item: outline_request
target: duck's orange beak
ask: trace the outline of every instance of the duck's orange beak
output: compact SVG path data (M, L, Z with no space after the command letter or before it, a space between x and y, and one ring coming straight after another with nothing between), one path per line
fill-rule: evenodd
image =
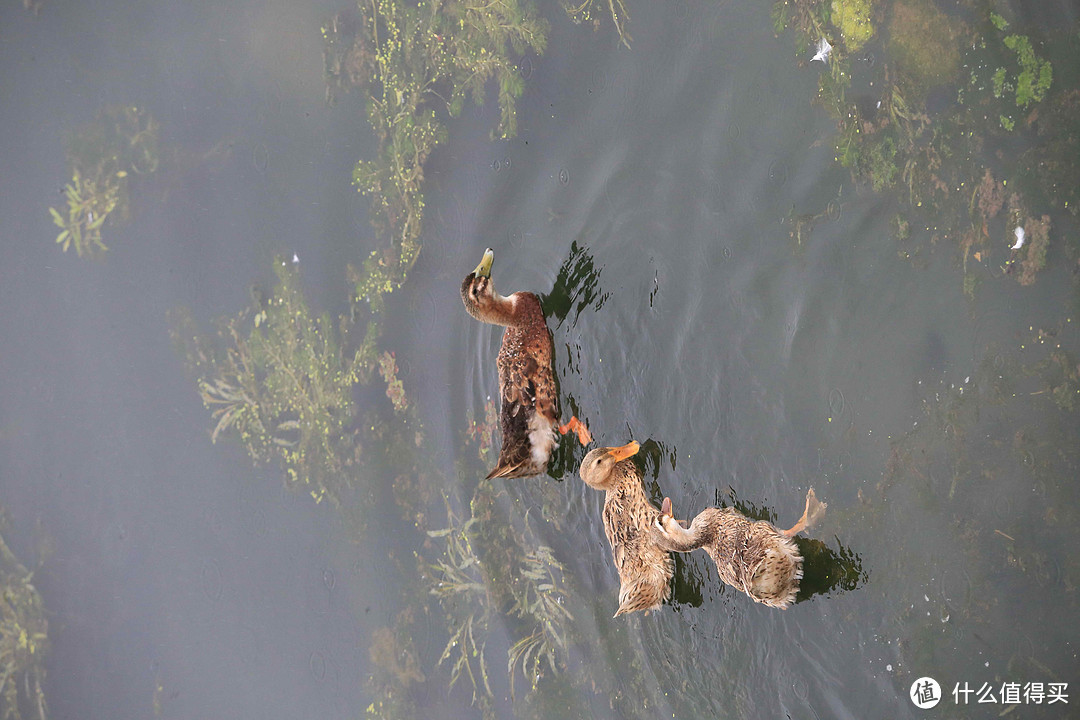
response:
M614 458L616 462L621 461L634 455L639 451L640 447L639 443L635 441L632 441L625 446L608 449L609 455Z
M663 499L661 510L661 514L668 517L673 517L673 512L671 500L668 496Z

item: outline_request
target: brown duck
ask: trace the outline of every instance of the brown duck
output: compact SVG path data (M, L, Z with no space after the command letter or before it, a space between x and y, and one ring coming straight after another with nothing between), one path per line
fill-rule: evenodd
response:
M780 530L769 522L750 520L732 508L708 508L699 513L687 529L674 519L670 499L665 497L653 528L653 539L659 547L676 552L688 552L703 547L715 562L721 580L767 606L785 609L795 600L803 572L803 559L793 539L797 533L808 529L823 516L827 505L818 501L812 487L807 494L804 514L790 530Z
M659 522L660 511L650 502L645 493L641 473L631 458L640 448L636 441L621 447L594 449L585 456L578 471L582 480L592 488L606 491L603 513L604 528L612 551L612 557L620 578L619 605L615 617L625 613L654 610L669 598L674 568L672 556L654 541L650 529Z
M494 253L489 247L478 266L464 278L461 287L461 296L466 309L477 320L506 327L497 361L501 400L500 420L502 444L497 465L486 478L515 478L532 476L544 472L557 441L556 429L563 435L573 429L583 445L591 441L588 429L575 417L560 427L557 394L552 366L553 343L543 315L539 299L534 293L520 291L504 298L495 291L491 275Z

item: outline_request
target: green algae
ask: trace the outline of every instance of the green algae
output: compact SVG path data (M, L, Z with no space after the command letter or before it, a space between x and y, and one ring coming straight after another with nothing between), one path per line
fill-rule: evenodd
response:
M858 52L875 35L875 29L873 24L874 4L873 0L832 0L830 17L833 25L838 29L846 47L849 52Z

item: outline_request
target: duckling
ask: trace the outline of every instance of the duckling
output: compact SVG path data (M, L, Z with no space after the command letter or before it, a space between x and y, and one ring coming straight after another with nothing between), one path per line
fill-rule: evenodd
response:
M582 480L592 488L606 491L603 513L604 529L612 551L613 560L620 578L619 607L614 616L637 611L648 612L657 608L670 597L674 565L672 556L651 538L650 527L659 522L660 513L646 496L640 471L631 458L641 447L633 441L625 446L598 448L588 452L578 469Z
M674 519L670 498L665 497L653 527L653 541L663 549L678 552L688 552L703 547L715 562L721 581L749 595L754 601L785 610L795 599L803 573L803 559L793 539L797 533L807 530L823 516L827 504L819 502L812 488L807 493L805 510L799 521L790 529L782 531L767 521L752 521L733 508L707 508L697 515L687 529Z
M506 326L497 360L501 400L500 423L503 440L498 462L486 478L519 478L544 473L557 440L556 429L563 435L573 429L583 446L592 440L585 425L574 416L564 425L558 425L559 410L555 379L552 367L553 343L543 315L539 299L535 293L520 291L504 298L495 291L491 275L494 253L489 247L478 266L464 278L461 287L462 300L468 313L481 322Z

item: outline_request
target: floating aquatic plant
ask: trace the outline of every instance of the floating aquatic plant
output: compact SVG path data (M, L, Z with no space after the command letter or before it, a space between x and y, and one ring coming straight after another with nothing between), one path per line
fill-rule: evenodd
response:
M1003 39L1004 45L1015 52L1018 60L1019 68L1015 83L1015 100L1017 107L1023 109L1032 103L1041 101L1045 96L1052 82L1052 67L1049 62L1036 56L1028 36L1010 35Z
M961 96L963 103L974 105L990 106L997 116L999 127L1008 132L1016 130L1016 111L1023 111L1046 98L1053 82L1053 70L1050 62L1036 53L1035 45L1027 35L1003 33L1009 25L1004 19L991 13L991 25L996 29L977 41L968 53L966 65L971 67L970 79ZM985 96L988 88L994 102ZM1028 123L1038 115L1028 118Z

